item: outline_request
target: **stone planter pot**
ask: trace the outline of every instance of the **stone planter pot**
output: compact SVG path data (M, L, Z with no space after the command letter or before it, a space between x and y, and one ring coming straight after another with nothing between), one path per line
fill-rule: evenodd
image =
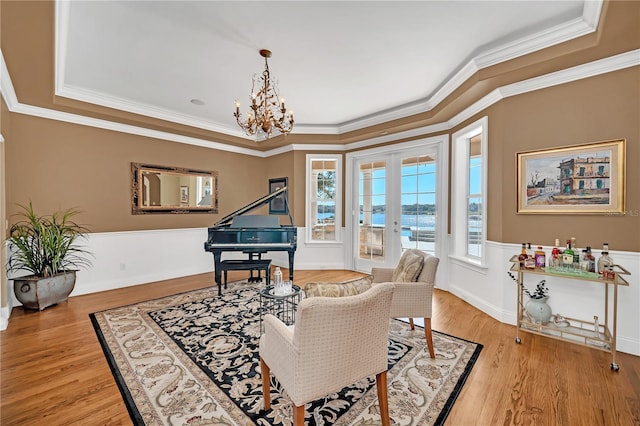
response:
M74 288L76 279L76 271L65 272L52 277L42 278L34 276L30 276L13 279L14 283L14 292L16 297L22 304L25 308L38 310L42 310L49 306L65 301Z

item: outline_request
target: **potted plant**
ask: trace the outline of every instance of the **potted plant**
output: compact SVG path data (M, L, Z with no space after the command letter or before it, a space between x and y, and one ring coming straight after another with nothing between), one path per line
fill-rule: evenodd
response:
M531 291L524 286L523 283L520 284L524 293L529 297L529 300L524 307L525 312L531 321L536 323L545 324L549 322L552 316L552 312L551 308L547 303L549 292L545 280L541 280L536 286L535 290ZM509 277L518 283L518 281L514 275L510 272L508 272Z
M548 289L546 286L546 280L541 280L536 286L536 290L532 292L530 291L522 285L525 294L532 299L538 299L536 300L546 299L548 296Z
M525 294L530 298L529 302L525 305L525 310L533 319L537 323L545 324L549 322L552 316L552 311L550 307L547 303L549 293L545 280L541 280L536 286L536 290L531 291L522 286Z
M40 310L66 300L74 287L78 268L92 265L88 258L91 254L76 243L78 239L86 238L88 229L71 220L79 212L71 209L45 216L40 216L35 213L31 201L28 206L18 205L22 210L19 214L20 220L11 227L8 239L9 247L7 270L11 272L28 271L31 275L13 279L15 295L25 308Z

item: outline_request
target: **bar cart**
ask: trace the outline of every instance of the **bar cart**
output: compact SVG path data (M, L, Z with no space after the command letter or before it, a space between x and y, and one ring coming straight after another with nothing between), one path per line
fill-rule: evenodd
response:
M628 271L619 265L614 265L613 278L604 278L599 274L584 272L564 271L546 268L527 269L521 266L517 254L509 260L513 263L510 269L511 272L517 273L517 312L516 343L521 344L520 330L569 342L611 353L612 359L610 366L613 371L620 371L616 360L617 306L618 300L618 286L628 286L629 284L623 275L631 275ZM595 316L593 322L579 319L563 317L559 320L545 324L536 321L528 315L524 308L524 300L523 288L524 278L526 274L549 276L602 283L605 289L604 300L604 320L601 325ZM613 285L613 300L611 304L612 314L612 328L609 328L609 285Z

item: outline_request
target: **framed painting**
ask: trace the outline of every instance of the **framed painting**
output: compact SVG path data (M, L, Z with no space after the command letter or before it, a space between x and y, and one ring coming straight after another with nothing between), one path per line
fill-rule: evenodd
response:
M287 191L284 192L273 198L269 203L269 214L287 214L287 202L286 204ZM281 178L275 178L269 179L269 194L282 188L287 187L287 180L286 176Z
M517 212L527 214L613 214L623 212L625 207L625 139L517 153Z

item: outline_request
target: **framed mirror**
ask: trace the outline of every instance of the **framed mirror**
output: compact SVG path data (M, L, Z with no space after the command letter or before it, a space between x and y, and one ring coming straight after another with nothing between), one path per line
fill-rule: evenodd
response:
M132 214L167 213L218 213L218 173L214 171L209 171L153 165L131 162L132 178Z

